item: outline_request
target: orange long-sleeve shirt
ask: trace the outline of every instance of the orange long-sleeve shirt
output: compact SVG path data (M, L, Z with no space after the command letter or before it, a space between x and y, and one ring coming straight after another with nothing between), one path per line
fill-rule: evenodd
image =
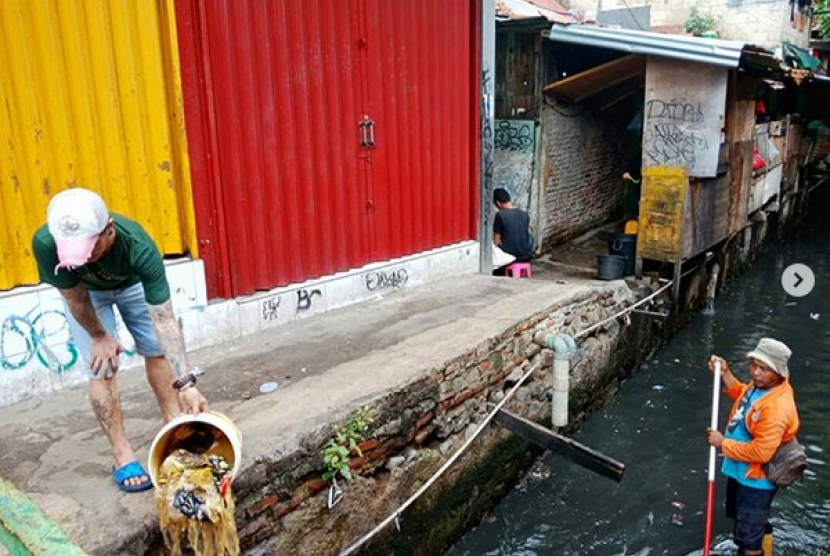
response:
M790 441L797 434L800 424L794 397L794 392L788 379L758 400L749 409L745 417L745 424L752 438L748 443L727 439L723 441L721 448L725 456L735 460L749 463L746 478L761 479L766 478L762 465L768 462L781 444ZM734 402L729 415L730 420L739 407L741 400L752 385L737 382L725 392Z

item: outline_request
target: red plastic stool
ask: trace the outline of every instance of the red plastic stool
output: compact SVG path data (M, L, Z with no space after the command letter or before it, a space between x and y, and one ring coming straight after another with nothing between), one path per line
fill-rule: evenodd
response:
M513 263L508 266L505 273L515 279L519 279L523 277L531 278L531 263Z

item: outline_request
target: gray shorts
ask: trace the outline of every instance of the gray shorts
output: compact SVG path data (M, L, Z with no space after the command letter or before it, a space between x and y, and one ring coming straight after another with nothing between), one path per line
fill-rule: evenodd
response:
M117 338L116 320L113 308L117 306L124 323L135 342L137 353L144 357L157 357L165 355L157 339L144 295L143 286L139 283L122 289L103 291L88 291L90 299L100 322L108 334ZM112 377L109 371L95 375L91 372L91 338L87 332L76 320L67 306L65 311L72 339L92 379L102 379Z

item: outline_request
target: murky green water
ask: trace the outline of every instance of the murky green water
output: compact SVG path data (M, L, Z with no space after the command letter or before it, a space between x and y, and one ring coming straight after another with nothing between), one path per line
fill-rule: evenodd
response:
M621 485L597 476L552 455L498 506L494 513L450 550L447 556L641 556L701 554L707 482L708 449L704 432L710 420L711 377L704 364L711 352L725 356L739 377L746 381L748 369L744 355L765 335L780 338L794 350L790 368L803 426L798 437L808 450L811 466L804 483L779 492L774 503L775 550L776 556L830 555L830 475L826 466L830 444L830 219L819 213L803 227L800 237L771 247L749 273L731 282L718 298L715 317L698 316L632 378L609 405L583 425L574 438L626 463L628 469ZM809 265L816 275L816 286L809 296L797 300L784 294L779 280L784 267L797 261ZM724 481L719 477L716 494L718 503L714 528L719 553L731 554L731 523L723 514ZM729 410L729 400L723 397L720 411L722 425ZM823 198L820 206L830 206L830 199Z

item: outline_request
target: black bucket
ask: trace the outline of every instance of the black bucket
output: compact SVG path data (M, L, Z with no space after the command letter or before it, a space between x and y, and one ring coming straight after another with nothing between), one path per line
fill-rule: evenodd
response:
M615 280L623 278L626 264L626 258L618 255L597 255L597 278L601 280Z
M635 274L636 254L636 240L637 236L633 234L615 233L608 236L608 251L610 255L617 255L625 258L625 264L624 275L629 276Z

